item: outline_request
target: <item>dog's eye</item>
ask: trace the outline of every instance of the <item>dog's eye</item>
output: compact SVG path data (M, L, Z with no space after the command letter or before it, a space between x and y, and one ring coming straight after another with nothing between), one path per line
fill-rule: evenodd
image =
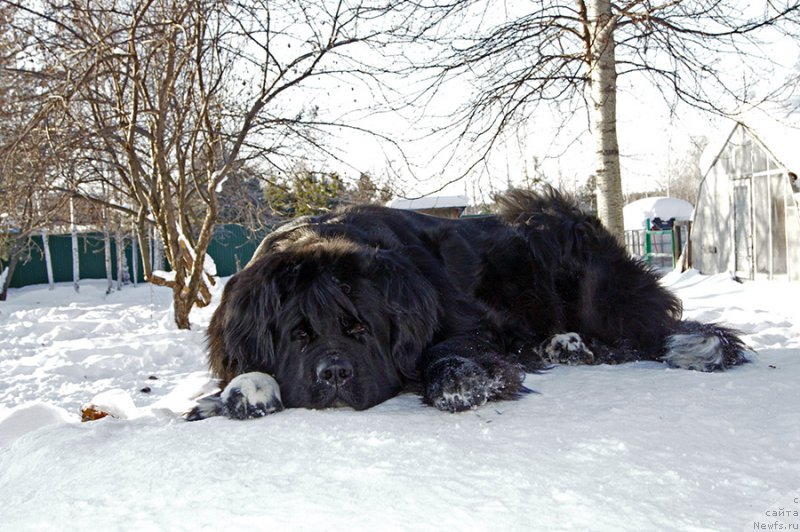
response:
M310 335L306 329L302 328L296 328L291 334L291 338L296 341L303 341L308 339Z
M368 331L365 325L361 323L356 322L349 325L346 330L349 335L355 336L359 336L367 333Z
M359 336L368 333L367 326L349 317L341 317L340 320L341 326L344 333L350 336Z

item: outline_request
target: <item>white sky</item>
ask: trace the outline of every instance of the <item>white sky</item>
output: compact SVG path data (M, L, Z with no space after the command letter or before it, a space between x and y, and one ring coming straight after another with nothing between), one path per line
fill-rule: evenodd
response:
M335 146L344 151L344 158L350 166L341 168L345 175L357 175L355 169L367 171L380 178L393 174L391 183L396 192L411 197L428 194L465 194L474 200L488 199L491 193L504 189L508 183L519 183L527 170L532 173L534 156L538 158L545 174L554 184L569 190L584 184L593 171L593 147L585 122L585 113L579 113L567 130L557 131L560 120L543 111L530 120L525 130L517 130L516 136L497 147L488 167L445 186L450 181L458 177L458 160L448 162L449 151L446 143L429 138L419 142L403 142L402 146L414 166L413 174L405 169L400 157L392 147L362 136L343 135ZM690 148L692 137L705 136L712 137L723 128L724 120L683 106L671 113L661 95L645 81L627 75L619 79L618 110L618 134L622 158L623 188L625 193L654 189L665 180L672 162L684 156ZM769 91L796 67L799 55L797 43L792 39L777 39L772 43L767 43L762 51L780 63L786 71L766 75L753 87L760 93ZM382 115L359 122L400 140L418 135L408 121L398 116ZM741 76L741 65L733 60L728 70L732 77ZM430 105L426 111L428 115L441 114L443 110ZM370 97L368 93L356 91L353 101ZM454 97L449 93L444 105L452 105ZM429 126L424 119L418 126Z

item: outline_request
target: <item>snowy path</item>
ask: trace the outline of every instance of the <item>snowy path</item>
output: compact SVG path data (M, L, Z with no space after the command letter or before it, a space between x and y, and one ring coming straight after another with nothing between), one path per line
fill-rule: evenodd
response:
M202 325L210 318L210 309L194 314L195 331L176 331L171 324L168 290L145 286L105 296L101 283L86 282L77 296L67 286L14 289L0 311L0 530L195 530L210 529L297 530L368 529L401 530L754 530L754 522L800 530L800 479L800 321L794 308L800 299L800 286L759 282L740 285L723 276L703 277L692 272L670 281L685 301L687 317L723 322L746 331L746 339L759 353L756 362L723 374L706 374L668 369L657 363L588 367L559 367L542 375L530 375L525 383L540 393L452 416L421 405L416 396L403 395L365 412L291 410L247 423L218 418L185 424L176 416L192 396L208 388L204 370ZM101 391L118 388L133 400L128 419L78 423L78 407Z

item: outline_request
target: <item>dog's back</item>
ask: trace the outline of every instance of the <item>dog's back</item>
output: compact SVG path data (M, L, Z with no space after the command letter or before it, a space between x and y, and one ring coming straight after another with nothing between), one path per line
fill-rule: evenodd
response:
M660 283L658 274L640 260L631 258L621 243L609 232L596 217L583 211L574 199L566 196L550 187L541 192L513 190L497 198L501 218L518 229L528 239L531 254L549 254L554 287L563 306L565 331L576 332L596 351L594 362L620 362L643 359L662 359L674 366L709 371L744 363L746 349L736 332L721 326L681 320L682 308L680 300Z

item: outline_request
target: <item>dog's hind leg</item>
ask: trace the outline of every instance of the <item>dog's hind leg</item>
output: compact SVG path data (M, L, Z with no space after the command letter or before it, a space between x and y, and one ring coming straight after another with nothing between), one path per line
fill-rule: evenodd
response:
M740 365L748 361L746 354L752 350L746 346L739 336L738 331L712 323L702 323L694 321L681 321L674 333L665 338L665 353L661 360L673 367L707 372L724 370L730 367Z

